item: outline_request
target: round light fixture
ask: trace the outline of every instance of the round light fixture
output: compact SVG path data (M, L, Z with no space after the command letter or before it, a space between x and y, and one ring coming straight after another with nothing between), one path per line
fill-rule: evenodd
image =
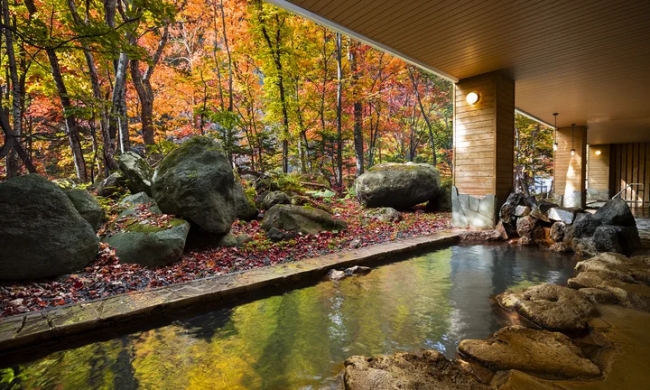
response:
M596 150L595 153L597 155L601 155L602 151L601 153L601 150Z
M468 104L472 105L479 101L479 95L475 92L471 92L466 96L466 100Z

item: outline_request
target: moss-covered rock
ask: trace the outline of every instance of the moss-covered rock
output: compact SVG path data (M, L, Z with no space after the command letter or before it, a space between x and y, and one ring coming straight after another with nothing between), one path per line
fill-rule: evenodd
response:
M265 196L262 205L263 209L267 210L278 204L291 204L291 199L288 195L281 191L272 191Z
M81 270L96 257L99 247L99 242L92 227L79 213L73 204L60 187L35 173L11 179L0 184L0 215L2 219L0 228L0 280L30 280L56 276Z
M389 164L382 164L372 167L369 171L358 177L355 183L355 192L360 203L366 207L392 207L398 209L407 209L420 203L426 202L434 198L440 186L440 174L436 168L428 164L398 164L393 163Z
M133 194L144 192L151 196L151 181L153 174L152 169L144 159L135 152L125 152L116 159L123 175L126 180L126 185Z
M164 158L154 173L152 189L153 196L164 213L176 215L197 225L204 230L214 233L223 234L228 232L236 217L236 205L234 193L234 176L232 168L226 156L218 143L206 137L194 137L184 143Z
M64 191L65 193L81 216L83 218L93 227L94 231L98 230L104 218L104 210L94 196L84 189L69 189Z
M105 197L118 197L123 194L127 193L126 180L120 172L114 172L100 182L96 183L94 191L98 196Z
M247 195L240 181L235 179L233 190L233 195L235 200L236 210L236 214L238 219L246 221L251 221L257 218L259 212L256 207L254 203Z
M279 204L272 207L267 211L262 222L261 226L264 230L268 231L274 228L286 231L295 232L299 232L305 234L316 234L322 231L342 230L348 227L346 223L321 210L309 207L286 205Z
M151 267L163 266L175 262L181 258L190 228L190 224L186 221L168 215L162 214L155 201L143 192L126 197L120 202L120 206L124 207L117 220L108 227L102 240L115 248L117 257L121 263L133 263Z

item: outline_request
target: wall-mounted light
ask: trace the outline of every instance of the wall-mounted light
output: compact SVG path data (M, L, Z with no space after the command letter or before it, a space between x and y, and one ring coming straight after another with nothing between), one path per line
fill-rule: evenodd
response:
M595 151L595 155L601 156L600 155L602 154L601 150L597 150Z
M554 139L553 150L556 151L558 150L557 135L557 117L558 113L553 113L555 122L554 123Z
M478 102L479 98L479 97L478 93L474 92L470 92L466 97L466 100L468 104L472 105Z
M572 124L572 143L571 156L573 156L575 155L574 140L575 124Z

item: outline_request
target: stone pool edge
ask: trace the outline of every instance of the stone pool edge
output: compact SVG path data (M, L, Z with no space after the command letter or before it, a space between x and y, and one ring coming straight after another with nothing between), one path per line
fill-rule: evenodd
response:
M259 268L241 272L217 276L141 291L137 291L87 302L83 302L9 317L0 320L0 354L31 345L125 323L139 318L190 307L200 302L213 303L227 303L227 299L231 299L261 290L266 287L282 286L289 282L300 282L324 276L327 271L334 268L343 268L359 264L384 260L388 257L459 242L459 233L450 231L445 231L428 235L310 258L288 263Z

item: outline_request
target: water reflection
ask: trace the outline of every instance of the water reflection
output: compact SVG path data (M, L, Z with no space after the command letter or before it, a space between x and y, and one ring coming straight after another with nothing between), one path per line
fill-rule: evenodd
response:
M12 389L298 389L339 388L342 362L348 356L358 354L374 355L428 348L438 349L453 358L459 339L484 337L501 327L490 301L491 296L508 288L546 282L564 283L572 272L573 263L566 257L527 248L512 248L505 246L457 246L379 268L365 276L350 278L337 283L328 282L196 317L165 327L136 333L106 342L90 344L73 350L57 352L32 363L0 371L7 379L4 387Z

